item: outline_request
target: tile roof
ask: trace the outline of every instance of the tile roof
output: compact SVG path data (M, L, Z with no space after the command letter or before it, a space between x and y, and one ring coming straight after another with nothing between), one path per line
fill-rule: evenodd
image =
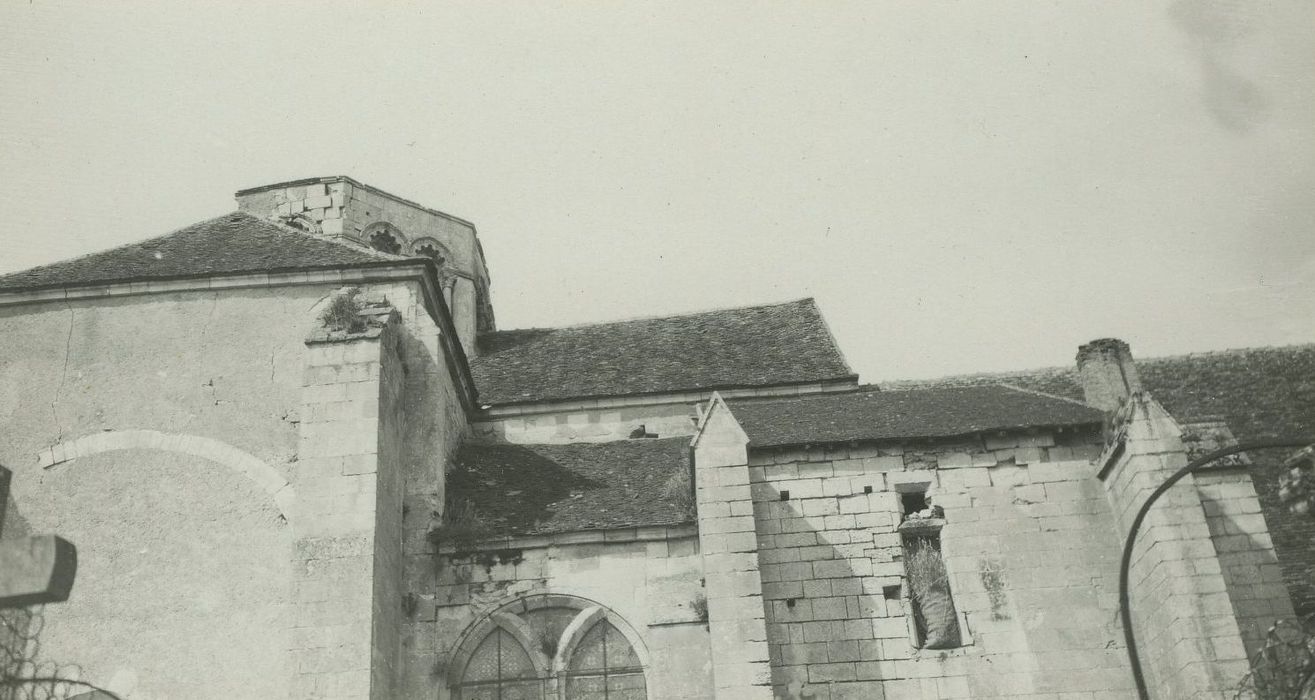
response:
M867 386L859 391L778 399L752 399L728 402L732 412L750 438L750 446L761 447L838 442L960 436L982 432L1048 426L1067 426L1101 424L1104 414L1077 402L999 385L980 386L887 391Z
M1182 423L1215 417L1223 419L1239 441L1276 437L1315 438L1315 344L1282 347L1245 349L1136 360L1144 388ZM1251 471L1281 563L1285 579L1299 613L1315 613L1315 519L1289 513L1277 500L1277 480L1285 453L1273 450L1249 454L1254 465ZM1048 368L1016 373L948 378L899 384L903 386L962 386L993 382L1002 382L1079 399L1082 394L1074 368Z
M448 502L467 501L487 523L489 536L557 533L583 530L680 524L693 521L667 486L674 479L688 481L689 437L593 443L578 443L555 445L490 445L467 443L462 447L448 476Z
M562 328L501 331L482 335L479 340L480 356L471 363L482 403L498 404L707 389L807 383L856 377L841 355L813 299L804 299L780 304Z
M240 212L233 212L174 231L165 235L72 259L0 276L0 291L100 284L118 282L202 277L225 274L333 268L402 261L406 259L342 242L322 238Z

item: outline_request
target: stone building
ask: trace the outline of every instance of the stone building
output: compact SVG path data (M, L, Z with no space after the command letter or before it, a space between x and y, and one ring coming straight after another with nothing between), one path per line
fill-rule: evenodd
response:
M1133 693L1118 614L1117 575L1122 541L1135 508L1166 475L1200 451L1244 437L1315 434L1315 345L1134 362L1126 343L1103 339L1081 347L1076 368L883 386L860 385L812 300L556 329L496 330L488 271L474 225L342 176L275 184L237 192L238 211L121 248L0 277L0 465L13 472L3 537L55 531L79 546L79 575L69 602L46 608L40 653L125 698L727 699L732 698L1129 698ZM1273 510L1272 455L1255 455L1183 482L1153 511L1134 558L1132 604L1142 652L1157 698L1216 697L1236 684L1273 619L1315 609L1310 525Z

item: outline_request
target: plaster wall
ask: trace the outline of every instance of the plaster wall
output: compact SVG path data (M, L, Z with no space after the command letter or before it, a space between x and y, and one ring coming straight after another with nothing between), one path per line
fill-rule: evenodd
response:
M1099 452L1091 434L1015 434L917 445L876 444L820 449L751 452L755 515L776 696L790 698L1127 698L1131 684L1117 619L1118 533L1091 459ZM957 649L926 650L916 648L902 551L900 491L923 489L946 513L940 541L965 644Z
M14 471L6 537L32 532L59 532L79 547L79 574L69 602L47 606L41 653L54 661L81 665L85 678L131 697L279 697L285 695L290 655L291 534L286 505L274 496L294 475L306 333L312 319L309 311L329 289L310 287L188 292L0 307L0 463Z
M708 629L700 609L705 599L702 585L703 567L696 535L672 530L637 539L633 530L556 536L547 546L463 555L443 554L434 556L428 586L419 592L415 619L423 625L412 646L413 662L424 667L427 673L410 678L405 697L449 698L448 682L463 670L449 666L461 634L487 614L519 598L549 593L575 596L612 610L636 632L648 660L646 679L650 700L704 700L713 697Z

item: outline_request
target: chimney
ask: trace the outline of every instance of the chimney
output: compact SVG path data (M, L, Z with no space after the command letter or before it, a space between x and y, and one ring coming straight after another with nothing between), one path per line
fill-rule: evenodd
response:
M1128 344L1121 340L1113 338L1096 339L1081 346L1077 355L1078 372L1086 403L1103 411L1112 412L1118 409L1130 395L1142 391L1140 379Z

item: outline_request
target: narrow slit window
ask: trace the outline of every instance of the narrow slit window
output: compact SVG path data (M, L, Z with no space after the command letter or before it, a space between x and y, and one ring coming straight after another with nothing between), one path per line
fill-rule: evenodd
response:
M939 531L920 529L904 533L904 560L916 633L916 647L930 649L946 649L962 646L962 635L959 625L957 611L951 594L948 574L942 555Z

